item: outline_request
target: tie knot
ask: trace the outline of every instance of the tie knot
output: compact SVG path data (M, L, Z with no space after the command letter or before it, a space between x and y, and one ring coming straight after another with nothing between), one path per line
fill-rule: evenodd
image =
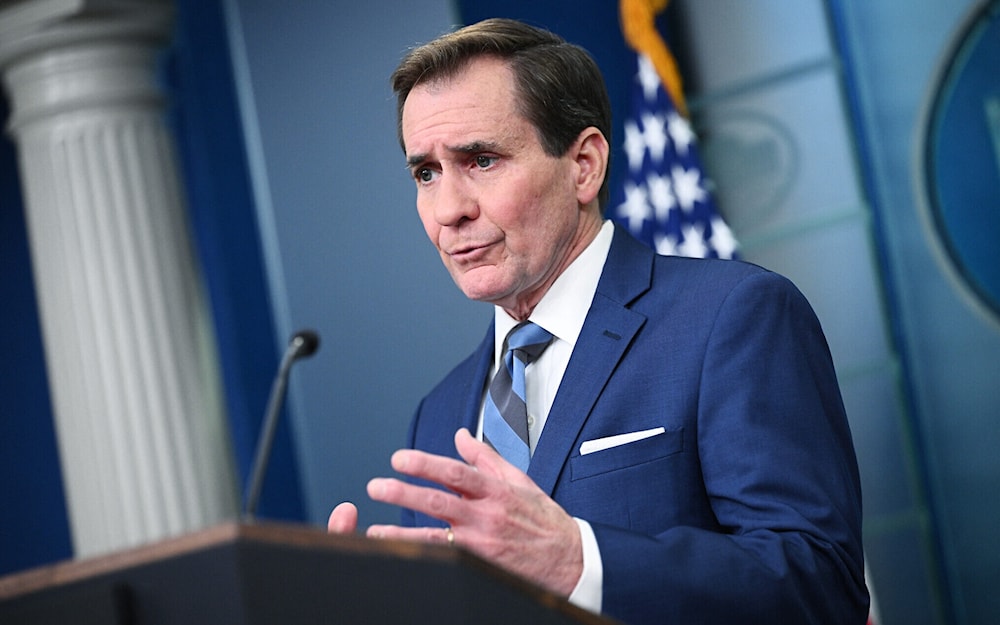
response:
M553 339L553 335L539 326L531 322L523 322L511 330L506 341L508 351L512 351L525 363L532 362L540 356Z

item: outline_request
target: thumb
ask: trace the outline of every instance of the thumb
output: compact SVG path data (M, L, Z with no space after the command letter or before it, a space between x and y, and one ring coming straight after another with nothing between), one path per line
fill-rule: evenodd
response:
M357 508L353 503L347 502L343 502L334 508L329 517L328 522L328 532L335 534L346 534L355 532L358 520L358 512Z

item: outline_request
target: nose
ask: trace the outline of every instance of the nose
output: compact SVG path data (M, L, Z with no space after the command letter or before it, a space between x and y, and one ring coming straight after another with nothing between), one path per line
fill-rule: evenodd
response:
M437 194L434 200L434 217L438 224L447 227L456 226L465 221L475 219L478 215L478 198L471 185L459 176L445 173L441 178Z

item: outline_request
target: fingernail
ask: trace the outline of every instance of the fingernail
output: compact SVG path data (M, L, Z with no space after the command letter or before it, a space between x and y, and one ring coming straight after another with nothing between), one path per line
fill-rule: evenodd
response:
M394 469L398 471L403 471L408 464L409 458L409 454L405 451L401 450L393 454L391 463Z

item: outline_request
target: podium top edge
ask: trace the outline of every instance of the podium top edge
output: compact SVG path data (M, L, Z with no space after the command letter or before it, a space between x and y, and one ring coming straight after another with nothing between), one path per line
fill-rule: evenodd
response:
M0 602L49 587L69 584L92 577L198 551L240 542L281 545L306 549L331 550L375 554L405 559L418 558L457 561L465 560L478 561L476 557L459 550L441 546L420 543L369 539L360 535L333 535L312 526L275 523L247 523L232 521L197 531L176 536L110 553L55 563L0 577Z
M589 612L461 548L409 541L370 539L360 534L334 535L316 527L286 523L250 523L231 521L201 530L106 554L51 564L0 578L0 604L31 594L65 586L204 551L240 545L260 545L307 551L323 551L358 554L398 560L429 560L466 567L526 594L548 608L571 615L579 624L606 625L616 621Z

